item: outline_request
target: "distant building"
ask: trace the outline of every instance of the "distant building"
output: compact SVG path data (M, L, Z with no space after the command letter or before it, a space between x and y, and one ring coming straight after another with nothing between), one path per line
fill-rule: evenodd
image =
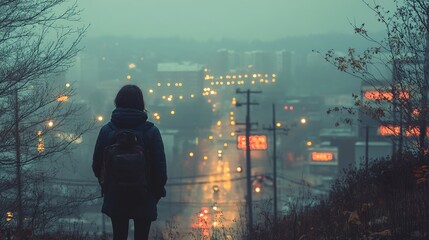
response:
M233 69L237 67L236 55L234 51L226 49L219 49L216 53L215 60L213 68L213 73L217 75L225 75L231 71Z
M283 93L287 94L291 94L294 92L293 87L297 85L295 82L297 80L295 76L296 68L296 59L295 52L291 51L282 50L275 52L275 67L274 69L277 73L277 80L278 88L281 89Z
M66 77L66 81L73 85L77 92L82 98L87 99L93 98L92 97L93 92L101 86L105 87L108 80L112 79L103 79L103 84L99 84L101 77L100 73L104 74L103 70L105 66L101 64L102 60L95 56L83 53L79 53L76 58L75 63L67 72ZM108 90L113 91L113 88ZM97 106L98 109L101 106Z
M295 57L296 59L295 53L294 51L290 51L283 50L275 52L275 71L279 73L283 72L288 73L289 76L293 76L295 74L296 62Z
M273 52L261 51L254 51L253 54L253 67L254 71L260 72L263 73L271 73L276 71L274 69L275 65L275 56Z
M374 108L380 108L385 110L393 107L391 99L388 99L391 94L389 84L390 86L389 79L384 81L378 81L379 85L375 85L371 83L362 82L361 89L361 98L369 107ZM361 122L361 127L359 127L359 137L364 138L366 137L366 127L368 127L368 134L370 139L380 140L385 138L383 133L380 133L382 122L384 122L384 125L392 125L388 122L392 123L396 121L394 118L394 112L389 111L385 111L385 117L378 119L372 116L366 112L359 111L359 118ZM390 130L394 131L393 129Z
M97 56L81 53L80 52L76 59L74 65L67 71L67 75L68 81L70 81L80 85L87 83L93 84L99 80L100 66L99 61L101 60L96 57ZM105 79L108 80L110 79Z
M157 83L158 91L162 94L167 94L182 95L186 95L186 96L191 94L200 95L203 88L204 74L204 65L193 63L186 62L184 63L176 63L159 63L157 66Z

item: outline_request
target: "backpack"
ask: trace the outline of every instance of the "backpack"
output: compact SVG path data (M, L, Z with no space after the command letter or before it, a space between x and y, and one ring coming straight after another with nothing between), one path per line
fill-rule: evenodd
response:
M153 125L148 124L144 124L137 129L119 129L112 123L110 121L108 125L114 130L109 135L109 145L104 148L103 161L101 172L100 182L102 189L102 194L109 192L109 193L126 198L138 196L146 196L149 191L150 172L149 169L150 165L148 161L148 151L144 143L144 135L147 129Z

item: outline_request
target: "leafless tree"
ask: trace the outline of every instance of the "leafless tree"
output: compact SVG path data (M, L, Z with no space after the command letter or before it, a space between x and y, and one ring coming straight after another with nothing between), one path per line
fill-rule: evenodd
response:
M364 92L363 96L355 95L355 108L335 108L330 111L339 111L344 110L354 113L359 110L371 118L379 121L389 129L399 143L399 151L402 152L402 145L406 146L408 150L418 152L421 160L427 154L428 144L427 134L428 118L429 111L428 106L429 76L429 37L428 33L429 25L429 0L423 0L405 1L395 0L395 9L387 9L376 0L362 0L375 14L379 22L383 24L386 34L381 40L374 37L367 31L364 24L359 25L352 22L355 33L369 41L373 46L362 51L350 47L346 54L338 54L332 49L324 54L325 59L336 66L340 70L351 74L361 79L370 91Z
M85 105L78 100L71 82L66 81L65 72L73 63L74 58L80 49L80 43L86 31L86 26L76 27L79 23L79 10L77 4L66 0L1 0L0 5L0 188L0 210L1 214L0 229L5 227L5 212L12 212L16 221L18 239L24 239L23 229L45 227L54 222L54 219L73 210L72 206L84 198L83 192L61 192L52 188L58 185L47 183L50 172L47 167L80 143L82 134L92 128L93 122L86 112Z

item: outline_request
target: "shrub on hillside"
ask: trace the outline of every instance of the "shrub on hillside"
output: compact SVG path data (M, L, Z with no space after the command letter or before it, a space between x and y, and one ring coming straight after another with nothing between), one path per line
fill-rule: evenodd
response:
M316 206L303 209L299 211L291 211L276 223L275 232L271 229L257 228L256 239L261 239L265 236L274 234L277 239L402 239L429 239L429 232L427 227L429 223L429 166L424 164L411 154L407 154L395 161L388 159L380 159L370 164L368 169L356 167L345 170L341 176L332 185L329 195Z

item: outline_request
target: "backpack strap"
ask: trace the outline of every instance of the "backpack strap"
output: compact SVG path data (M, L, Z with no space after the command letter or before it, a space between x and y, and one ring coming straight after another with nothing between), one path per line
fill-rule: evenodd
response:
M106 125L109 127L111 127L109 128L113 130L109 132L108 137L108 145L112 144L114 139L114 136L116 132L118 129L110 120L109 123Z
M149 139L148 130L154 126L154 124L153 123L149 121L145 121L145 122L141 124L135 128L128 128L137 132L141 139L143 146L146 146L147 139ZM113 139L116 132L116 131L120 129L112 122L110 120L109 123L107 125L113 130L109 132L108 140L109 138L109 144L113 143Z
M141 139L145 147L146 151L148 151L148 147L146 146L150 146L147 143L147 142L150 138L149 133L149 129L150 129L155 125L151 122L147 121L146 122L138 126L137 129L141 131Z

